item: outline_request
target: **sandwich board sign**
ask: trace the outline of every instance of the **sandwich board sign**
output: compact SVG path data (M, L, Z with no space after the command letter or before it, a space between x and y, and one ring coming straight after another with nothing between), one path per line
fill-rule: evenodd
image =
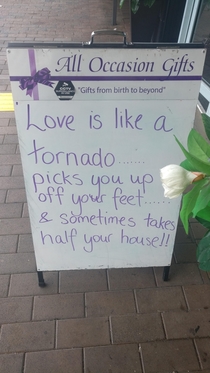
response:
M205 56L205 50L202 46L182 45L165 46L152 44L145 46L138 44L92 44L86 45L82 44L48 44L10 44L7 50L9 69L30 219L37 266L37 271L80 269L115 268L159 266L170 266L180 206L180 199L171 200L164 198L163 190L159 174L161 168L168 164L178 164L183 160L183 156L174 138L174 134L185 146L188 134L193 125L196 106Z

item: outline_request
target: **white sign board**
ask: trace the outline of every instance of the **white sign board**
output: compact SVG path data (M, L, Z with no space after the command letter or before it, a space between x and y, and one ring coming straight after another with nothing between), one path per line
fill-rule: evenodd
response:
M193 125L195 111L205 56L205 50L201 48L170 48L166 49L150 48L75 48L30 48L13 46L7 50L8 61L27 196L34 246L38 270L55 270L161 266L170 266L176 232L180 203L180 199L170 200L165 198L158 171L169 163L178 164L183 160L183 156L175 140L175 134L185 146L188 133Z

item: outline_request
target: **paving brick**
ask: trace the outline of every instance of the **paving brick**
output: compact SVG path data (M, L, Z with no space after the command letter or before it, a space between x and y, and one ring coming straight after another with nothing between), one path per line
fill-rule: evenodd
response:
M8 91L7 90L7 85L6 84L4 85L0 84L0 92Z
M195 344L196 343L198 350L202 365L203 369L208 369L207 373L208 372L210 371L210 338L201 338L196 340ZM203 373L203 371L201 372Z
M0 135L0 144L2 144L4 139L4 136L2 135Z
M210 284L210 281L209 272L205 272L201 270L200 269L200 273L204 284Z
M190 284L201 284L203 283L201 275L199 270L197 264L193 263L182 263L178 264L172 264L170 268L169 279L169 281L163 281L162 277L163 273L163 268L159 267L154 268L155 272L157 281L157 285L162 287L167 286L172 286Z
M18 237L17 235L4 235L0 236L0 253L15 253L17 249L17 245Z
M9 165L19 164L21 163L21 159L19 154L13 154L15 155L11 154L13 155L0 155L0 164Z
M15 118L10 118L9 121L9 126L16 126L16 122ZM14 135L10 135L8 136L12 136ZM15 136L17 136L16 134Z
M46 350L54 349L55 321L44 321L42 322L33 322L21 323L7 324L3 324L1 328L0 353L19 352L35 351Z
M18 202L25 202L27 201L25 189L12 189L8 191L7 196L7 200L6 198L7 203Z
M134 295L132 291L106 291L102 292L92 292L86 294L86 313L88 317L101 316L108 316L114 314L125 314L136 313L135 301L134 300Z
M0 180L1 189L17 189L24 188L24 180L22 176L18 176L14 177L15 176L11 177L1 177Z
M189 229L189 234L187 235L183 227L183 225L179 225L177 231L175 241L175 245L179 244L180 242L181 244L188 243L193 243L194 241L194 236L192 234L191 229Z
M19 234L18 248L18 252L34 252L33 240L32 239L32 234L21 234L20 236Z
M28 205L29 204L25 203L23 205L22 217L29 217Z
M204 227L199 223L193 223L192 225L191 223L192 234L193 232L193 237L196 239L202 239L205 234L206 234L207 230L208 229Z
M0 118L13 118L15 116L14 112L0 112ZM5 51L1 51L1 56L2 54L5 58ZM5 43L6 43L5 39L4 42Z
M194 372L195 368L199 370L199 365L194 346L192 340L178 340L174 341L161 341L145 343L142 343L140 347L142 352L144 365L146 373L169 373L182 372L186 370L188 372Z
M0 297L6 297L8 293L8 292L10 277L9 275L0 275Z
M180 244L176 244L174 248L174 253L175 259L177 263L195 263L197 262L196 257L196 244L194 243L188 243L184 244L178 243Z
M0 145L0 152L1 156L3 154L15 154L16 152L16 145L14 144L3 144L5 145Z
M23 176L23 174L22 165L14 165L12 169L12 176Z
M203 371L199 370L193 370L192 373L209 373L209 370L201 370ZM182 371L182 373L189 373L189 370L185 371Z
M165 338L163 327L160 314L156 313L152 313L148 314L129 315L123 316L111 316L111 322L113 338L113 344L124 343L137 343L147 341L157 340Z
M0 204L0 219L2 219L7 218L5 219L12 218L21 217L22 213L23 206L22 203L9 203L7 204Z
M12 166L10 165L3 165L1 166L0 167L0 176L10 176L11 174Z
M0 126L3 126L4 127L9 125L9 118L1 118L0 121Z
M9 292L9 296L18 296L35 295L39 295L56 294L58 289L58 272L47 272L45 273L44 274L44 278L46 285L47 286L43 288L38 286L38 278L37 273L25 273L15 274L11 275L11 279Z
M16 253L14 254L0 254L0 274L22 273L32 272L36 272L36 267L35 258L33 253Z
M10 134L12 135L7 134L6 136L5 134L4 144L18 144L18 136L15 134Z
M51 373L83 373L82 353L81 349L69 349L64 350L59 350L36 352L30 352L26 354L25 363L25 368L24 373L36 373L40 372Z
M8 77L7 75L0 75L0 80L4 80L3 81L9 78ZM5 116L6 118L6 115Z
M151 287L155 285L155 282L153 272L151 268L127 268L125 269L112 269L108 271L109 281L111 290L126 289Z
M183 293L181 287L173 287L169 288L162 288L142 289L136 290L136 296L138 307L139 313L156 312L164 312L170 310L186 310L187 308Z
M6 199L6 197L7 191L5 190L0 190L0 203L4 203Z
M186 296L190 309L209 309L210 307L210 285L204 284L206 285L200 285L184 286L184 289Z
M140 362L140 358L138 349L138 345L130 344L126 345L114 345L110 346L98 347L85 348L84 357L85 373L107 373L111 372L116 373L141 373L142 371Z
M24 355L19 353L18 354L14 353L15 354L8 354L0 355L0 361L1 373L18 373L22 372L23 369L23 365Z
M201 370L203 371L199 370L193 370L192 373L209 373L209 370ZM182 373L189 373L189 370L185 371L182 371Z
M11 233L14 234L26 234L31 233L29 218L11 218L9 219L1 219L0 231L0 235L4 234L6 235Z
M9 134L13 135L17 134L17 132L16 127L12 127L8 126L9 127L0 127L0 134L6 135L7 136ZM1 78L1 74L0 76Z
M75 271L61 271L60 274L60 287L59 292L62 293L77 292L100 291L107 290L107 286L106 271L104 270L79 270Z
M208 310L194 310L196 311L182 312L178 311L173 313L173 311L164 313L163 317L166 329L167 338L172 339L184 338L205 337L210 335L210 319Z
M77 318L84 317L84 294L79 293L75 294L64 294L35 296L34 301L33 320L45 320L58 319Z
M106 345L110 344L109 324L108 319L104 317L105 318L89 318L77 319L61 320L57 321L57 340L56 344L58 349L61 348L67 348L91 346L102 345Z
M32 297L21 297L19 298L1 298L0 301L0 310L1 308L0 317L0 324L6 323L21 322L31 321L32 307Z

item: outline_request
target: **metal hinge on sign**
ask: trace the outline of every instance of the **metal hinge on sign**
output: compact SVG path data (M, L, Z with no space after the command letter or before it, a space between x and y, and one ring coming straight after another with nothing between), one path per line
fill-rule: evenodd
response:
M127 44L126 37L126 33L122 31L120 31L113 29L115 30L100 30L94 31L91 33L91 37L90 41L82 43L84 44L82 45L93 45L94 41L94 37L97 36L109 35L114 36L122 36L123 38L123 45L126 46Z

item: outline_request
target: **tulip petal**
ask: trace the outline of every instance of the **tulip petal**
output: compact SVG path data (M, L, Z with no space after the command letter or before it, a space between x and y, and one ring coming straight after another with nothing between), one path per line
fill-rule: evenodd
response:
M185 170L183 167L176 165L173 164L171 165L166 166L160 170L160 174L161 180L164 190L164 196L168 198L175 198L181 195L184 191L193 181L197 176L192 172Z

